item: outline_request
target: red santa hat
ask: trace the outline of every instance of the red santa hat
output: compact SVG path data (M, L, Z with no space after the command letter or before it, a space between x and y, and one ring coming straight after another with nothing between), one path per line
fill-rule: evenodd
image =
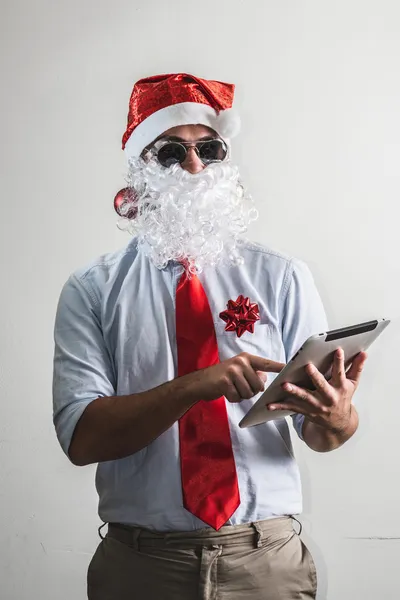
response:
M130 98L127 128L123 137L122 146L128 157L138 157L147 146L164 132L173 127L184 125L199 124L207 126L216 131L223 139L228 140L237 135L240 129L240 120L237 114L232 110L235 86L231 84L201 79L188 74L170 74L156 76L140 80L135 84Z

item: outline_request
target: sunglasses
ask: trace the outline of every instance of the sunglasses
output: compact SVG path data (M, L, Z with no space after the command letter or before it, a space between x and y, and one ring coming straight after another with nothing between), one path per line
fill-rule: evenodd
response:
M194 148L196 153L203 164L208 165L212 163L221 162L226 159L228 152L228 148L225 142L218 138L195 142L184 142L168 140L160 140L153 145L148 151L157 158L158 162L164 167L168 168L175 164L181 164L186 160L189 148Z

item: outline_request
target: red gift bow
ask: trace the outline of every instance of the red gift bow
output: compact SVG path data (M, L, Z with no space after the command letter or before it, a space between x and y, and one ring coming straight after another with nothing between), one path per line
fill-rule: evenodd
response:
M254 303L251 303L249 298L242 295L239 295L236 301L229 299L226 310L220 313L219 317L227 323L224 331L236 331L238 337L240 337L247 331L254 334L254 328L255 322L259 321L260 317L258 304Z

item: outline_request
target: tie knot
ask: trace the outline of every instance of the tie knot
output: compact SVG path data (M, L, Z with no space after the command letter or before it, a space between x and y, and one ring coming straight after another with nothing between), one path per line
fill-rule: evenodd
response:
M184 270L184 274L185 274L187 278L196 277L197 275L197 270L195 264L193 260L191 261L188 259L183 259L179 261L182 266L183 266Z

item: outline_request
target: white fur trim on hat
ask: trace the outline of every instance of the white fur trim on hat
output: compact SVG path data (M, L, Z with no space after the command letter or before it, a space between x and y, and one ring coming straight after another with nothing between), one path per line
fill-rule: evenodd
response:
M134 129L126 144L125 149L126 156L138 158L146 147L163 133L173 127L185 125L193 125L200 124L211 128L217 132L223 139L228 140L237 135L240 129L240 118L236 112L232 109L222 111L218 114L213 108L205 104L189 102L185 102L169 106L159 110L152 114Z

